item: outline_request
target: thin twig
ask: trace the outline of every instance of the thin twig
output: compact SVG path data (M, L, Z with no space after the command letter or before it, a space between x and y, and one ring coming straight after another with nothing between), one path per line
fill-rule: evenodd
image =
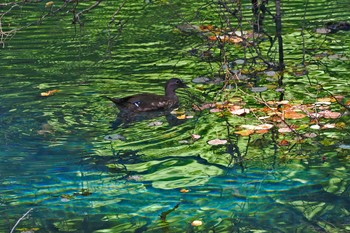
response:
M18 220L11 230L10 233L14 233L13 232L17 226L20 222L21 221L27 216L25 215L27 215L34 209L32 208L31 208L19 219Z

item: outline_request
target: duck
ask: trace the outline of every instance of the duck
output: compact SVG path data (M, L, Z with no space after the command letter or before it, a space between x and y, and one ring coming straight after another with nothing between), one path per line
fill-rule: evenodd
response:
M114 103L118 109L122 112L133 113L154 111L163 110L171 110L178 107L179 100L176 94L176 90L179 88L189 88L181 79L177 78L170 78L165 84L165 95L159 95L151 93L142 93L134 95L124 97L120 98L105 97Z

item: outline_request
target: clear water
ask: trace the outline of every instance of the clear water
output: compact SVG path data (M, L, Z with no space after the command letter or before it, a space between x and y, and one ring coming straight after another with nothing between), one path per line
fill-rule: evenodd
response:
M319 138L296 146L298 153L281 148L277 149L271 137L233 138L241 153L248 157L243 167L233 162L227 146L209 146L206 141L227 136L225 125L217 116L206 113L192 113L194 117L177 126L170 126L163 117L137 122L126 128L111 129L117 111L103 96L124 96L142 91L162 93L164 81L171 77L179 77L190 84L190 93L201 99L201 86L190 82L197 76L214 76L219 64L206 62L189 55L189 51L195 49L201 51L206 48L200 38L183 34L175 30L175 26L188 22L198 25L219 23L211 1L208 5L194 1L156 1L152 3L127 3L117 16L125 25L120 35L117 24L108 29L108 22L120 3L107 1L84 18L85 26L71 25L71 14L47 16L43 22L24 29L7 39L1 49L0 164L0 232L9 232L22 215L33 208L17 227L16 232L271 232L350 232L349 182L348 149L339 149L339 144L349 144L348 115L338 121L346 124L340 132L330 131L320 133ZM312 33L328 19L349 21L348 0L340 1L308 1L307 24L310 34L305 36L308 45L318 51L341 55L347 59L326 59L328 70L318 68L318 63L308 65L309 77L316 78L337 94L347 96L349 89L349 31L325 36ZM285 44L287 69L291 70L301 64L300 32L306 1L286 1L283 6L285 11ZM47 11L43 3L32 3L14 9L12 14L18 17L2 19L3 30L37 21L39 16ZM288 89L287 99L317 98L316 93L305 96L308 77L295 77L289 72L285 79ZM180 91L181 105L191 109L191 98L186 92ZM105 141L106 135L122 135L126 140ZM41 97L39 93L56 89L60 91L49 97ZM201 220L203 225L196 227L190 226L193 220ZM191 141L191 134L198 134L203 137L195 142ZM173 208L181 203L161 221L160 215ZM162 126L148 126L153 121L163 121ZM250 9L244 5L245 14L249 15ZM243 55L233 51L238 59ZM327 140L335 141L328 146Z

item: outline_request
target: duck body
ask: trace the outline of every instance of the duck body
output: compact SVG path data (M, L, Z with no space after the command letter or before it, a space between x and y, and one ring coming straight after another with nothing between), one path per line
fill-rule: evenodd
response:
M166 82L165 87L165 95L160 95L149 93L143 93L125 97L121 98L114 98L106 97L110 100L116 105L121 112L127 112L132 113L152 111L163 110L170 110L177 107L179 101L177 96L175 90L179 88L187 88L186 84L183 83L180 79L176 78L172 78Z

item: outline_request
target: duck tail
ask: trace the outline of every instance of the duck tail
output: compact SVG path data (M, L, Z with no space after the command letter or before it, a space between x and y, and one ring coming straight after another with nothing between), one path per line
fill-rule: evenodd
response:
M120 99L116 98L112 98L107 96L102 96L105 98L111 101L118 106L120 103Z

